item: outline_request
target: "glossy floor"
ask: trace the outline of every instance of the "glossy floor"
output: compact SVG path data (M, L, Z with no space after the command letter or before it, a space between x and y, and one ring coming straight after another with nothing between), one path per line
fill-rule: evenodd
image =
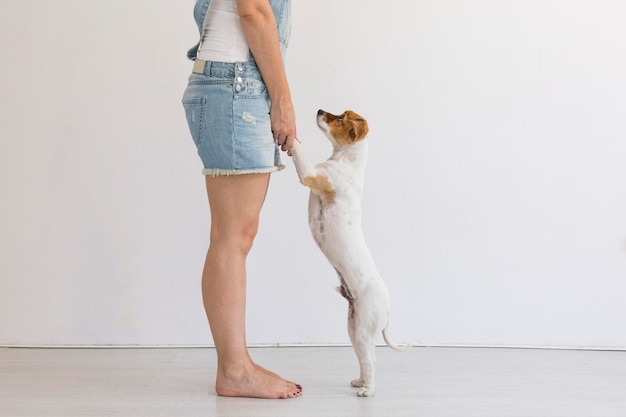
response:
M461 348L416 348L399 353L383 347L378 348L377 393L373 398L358 398L348 383L357 374L357 363L351 348L339 347L252 348L252 356L259 363L305 386L302 398L287 400L265 400L222 398L214 394L213 385L216 358L214 349L179 348L171 349L34 349L0 348L0 417L99 417L186 416L219 417L344 416L367 417L507 416L626 417L626 352Z

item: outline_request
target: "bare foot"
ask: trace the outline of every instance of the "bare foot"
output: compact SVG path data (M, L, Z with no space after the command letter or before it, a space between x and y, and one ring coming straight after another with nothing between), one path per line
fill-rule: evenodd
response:
M277 374L257 364L253 361L251 359L251 361L256 369L269 375L274 377L279 378L289 383L294 385L299 386L299 385L292 381L285 379L281 377Z
M298 385L285 380L277 375L254 364L248 364L230 368L226 370L218 369L216 385L216 391L219 396L236 397L265 398L269 399L290 398L299 397L302 393L302 387Z
M252 358L248 352L247 359L259 370L268 374L275 377L282 379L287 382L297 386L300 387L299 385L292 381L285 379L281 377L277 374L257 364Z

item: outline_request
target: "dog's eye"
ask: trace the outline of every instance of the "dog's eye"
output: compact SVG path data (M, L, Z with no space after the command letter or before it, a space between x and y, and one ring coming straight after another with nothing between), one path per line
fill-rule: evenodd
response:
M343 123L343 116L341 116L337 118L337 120L339 123Z

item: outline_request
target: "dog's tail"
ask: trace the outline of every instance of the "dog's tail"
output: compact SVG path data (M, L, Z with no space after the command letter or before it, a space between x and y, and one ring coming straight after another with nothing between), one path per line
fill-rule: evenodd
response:
M396 351L403 351L413 347L413 344L396 345L390 341L390 339L388 335L388 327L385 327L382 332L385 343L386 342L387 346Z

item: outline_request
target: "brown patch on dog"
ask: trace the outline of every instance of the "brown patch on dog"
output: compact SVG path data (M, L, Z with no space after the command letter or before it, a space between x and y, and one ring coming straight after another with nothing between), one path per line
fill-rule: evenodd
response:
M325 207L333 203L336 196L336 192L330 183L327 177L322 175L319 175L314 177L309 176L304 178L304 185L310 188L312 191L314 193L320 197L322 203L322 207Z
M364 139L367 135L369 128L366 120L355 112L348 110L338 116L329 113L325 113L325 119L330 131L331 135L338 144L342 146L346 146Z

